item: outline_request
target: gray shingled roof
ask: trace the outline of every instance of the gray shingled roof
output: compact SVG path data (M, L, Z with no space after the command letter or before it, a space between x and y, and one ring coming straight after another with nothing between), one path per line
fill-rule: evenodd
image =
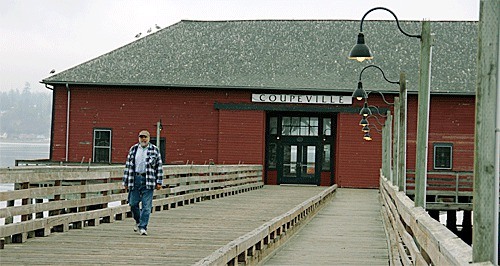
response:
M366 42L374 54L374 59L360 63L346 58L354 44L359 30L360 21L330 20L312 20L308 21L288 20L259 20L254 21L182 21L103 55L47 78L41 82L48 84L67 84L190 87L271 89L314 91L351 91L356 87L361 69L368 64L375 64L383 69L388 79L398 81L400 71L406 72L408 91L416 91L418 86L418 68L420 53L420 39L407 37L398 31L395 21L365 21L363 27ZM432 93L474 94L476 81L477 39L477 22L431 22L431 30L434 36L432 71ZM397 85L387 83L376 68L364 70L362 79L366 90L398 90ZM421 23L417 21L401 21L401 27L410 34L420 34Z

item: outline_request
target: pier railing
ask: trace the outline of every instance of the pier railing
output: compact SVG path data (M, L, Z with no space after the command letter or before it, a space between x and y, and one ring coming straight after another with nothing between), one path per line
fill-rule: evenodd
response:
M320 193L312 197L285 213L269 221L252 231L230 242L199 261L194 266L228 265L255 265L271 254L287 241L291 237L320 210L327 204L337 189L337 184L327 188Z
M414 206L414 202L402 191L398 191L397 187L392 185L381 175L380 183L381 199L383 206L384 217L390 245L389 248L391 252L392 265L469 265L472 260L472 248L443 225L429 216L423 208Z
M473 185L473 171L427 171L426 192L426 210L441 210L445 209L464 210L472 211ZM415 195L415 170L408 170L406 177L406 193L411 197Z
M22 167L10 169L0 169L0 183L3 187L12 186L13 190L5 191L0 191L0 249L7 243L21 243L32 237L46 236L54 232L60 232L87 226L96 226L102 223L108 223L130 217L130 209L127 203L128 194L124 190L122 184L123 166L85 167L51 166L41 167ZM175 166L164 166L164 176L163 189L154 191L153 211L159 211L205 200L227 196L263 187L261 165L177 165Z

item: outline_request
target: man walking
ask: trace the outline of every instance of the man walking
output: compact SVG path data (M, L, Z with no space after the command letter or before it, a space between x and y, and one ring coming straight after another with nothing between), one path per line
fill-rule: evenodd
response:
M155 188L161 190L163 179L163 174L161 154L158 147L150 143L150 133L146 130L139 131L139 142L135 144L130 148L125 167L123 179L123 185L129 192L129 203L133 217L135 221L134 231L138 231L142 235L147 235L147 228L152 207L153 192ZM142 203L142 208L141 210L138 203Z

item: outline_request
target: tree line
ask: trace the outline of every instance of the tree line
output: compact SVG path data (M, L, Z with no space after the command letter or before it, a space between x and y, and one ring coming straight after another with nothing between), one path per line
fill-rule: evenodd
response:
M28 82L22 90L17 89L6 92L0 92L0 137L7 137L8 139L36 137L41 138L42 136L46 138L50 137L50 130L52 107L52 94L49 92L32 92Z

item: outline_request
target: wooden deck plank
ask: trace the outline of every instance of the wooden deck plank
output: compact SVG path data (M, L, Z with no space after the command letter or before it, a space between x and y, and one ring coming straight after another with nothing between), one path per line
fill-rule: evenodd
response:
M263 265L389 265L389 260L387 242L381 214L381 207L378 197L378 190L345 189L338 189L332 201L327 205L307 224L286 243L264 262Z
M70 230L63 233L54 233L47 237L33 238L22 244L8 244L0 253L0 264L33 265L39 264L61 265L78 264L82 265L97 264L134 264L191 265L210 254L218 248L258 227L267 221L286 212L306 200L324 190L324 187L265 186L264 188L213 200L205 201L176 208L166 211L156 212L151 215L148 231L149 236L140 236L132 230L134 222L129 218L124 221L117 221L113 223L79 229Z

